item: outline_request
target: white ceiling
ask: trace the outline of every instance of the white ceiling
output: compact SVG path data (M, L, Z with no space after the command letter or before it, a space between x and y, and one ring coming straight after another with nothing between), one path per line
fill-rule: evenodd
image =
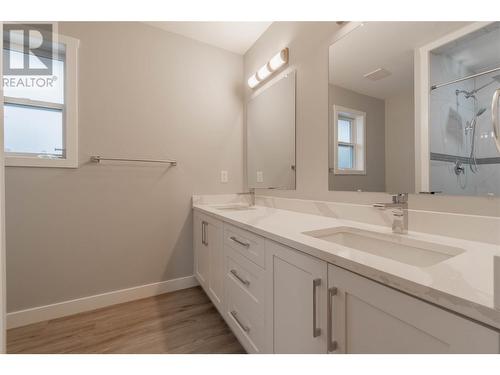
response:
M233 52L242 55L246 52L271 24L273 22L145 22L150 25L174 33L178 34Z
M368 22L338 41L330 47L329 56L329 79L330 83L367 95L382 99L386 99L413 87L413 67L414 49L430 42L450 32L466 25L466 22ZM367 73L372 72L379 68L384 68L391 72L390 76L376 81L372 81L363 77Z

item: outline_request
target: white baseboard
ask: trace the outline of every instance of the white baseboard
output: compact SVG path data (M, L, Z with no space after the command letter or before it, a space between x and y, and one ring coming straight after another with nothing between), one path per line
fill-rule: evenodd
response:
M198 282L194 276L189 276L180 278L124 289L114 291L43 306L7 313L7 329L14 328L42 321L54 319L87 311L98 309L112 305L131 301L149 297L165 293L197 286Z

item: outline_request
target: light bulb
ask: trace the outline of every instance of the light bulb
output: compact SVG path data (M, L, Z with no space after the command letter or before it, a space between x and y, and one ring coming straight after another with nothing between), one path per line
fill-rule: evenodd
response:
M265 65L260 68L257 73L257 76L260 81L264 80L265 79L271 75L271 71L268 67L266 63Z
M248 80L247 82L250 88L253 88L259 84L259 79L257 78L257 74L253 74Z
M277 53L275 56L273 56L269 62L269 66L272 71L274 71L278 69L286 63L288 59L288 49L286 48Z

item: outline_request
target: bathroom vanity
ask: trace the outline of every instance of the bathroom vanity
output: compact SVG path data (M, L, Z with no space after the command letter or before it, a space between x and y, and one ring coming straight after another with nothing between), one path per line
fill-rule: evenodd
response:
M195 250L194 273L203 288L242 344L249 353L500 353L500 311L479 301L483 296L480 290L463 288L476 267L481 270L498 252L498 246L415 232L400 235L394 234L387 227L261 206L250 207L240 204L205 204L194 198L194 246Z
M369 22L346 24L333 38L329 48L328 101L328 163L323 171L328 177L328 190L350 194L332 194L332 201L346 199L343 203L296 200L282 210L271 204L242 205L241 200L193 197L194 219L195 276L247 351L253 353L500 353L500 303L494 297L500 287L495 280L494 263L500 253L499 218L409 209L408 197L419 194L479 195L498 196L498 173L493 172L500 160L495 145L498 123L497 69L461 72L450 68L449 59L463 62L463 52L480 50L488 37L499 41L500 23L473 23ZM309 131L303 122L301 132L296 131L296 82L307 79L296 65L292 64L263 86L251 86L246 107L247 153L246 184L249 189L266 189L271 196L277 190L295 190L297 170L295 136ZM367 202L365 192L394 193L392 202ZM476 130L494 134L477 138ZM493 103L489 112L485 109L493 94ZM476 105L475 112L468 109L473 101ZM308 159L303 165L312 167Z

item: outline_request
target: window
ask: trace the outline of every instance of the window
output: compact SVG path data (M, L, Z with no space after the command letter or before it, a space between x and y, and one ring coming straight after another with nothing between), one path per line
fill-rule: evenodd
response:
M330 133L334 136L333 143L335 152L334 156L334 174L366 174L365 163L365 128L366 114L363 112L335 105L334 104L333 113L334 111L333 122L334 131Z
M5 162L6 166L49 167L78 167L78 150L77 95L77 56L78 40L58 35L54 45L55 53L44 57L28 56L31 68L41 67L50 60L52 64L52 76L3 76L4 100L4 132ZM11 66L21 66L25 56L21 46L11 43L11 50L3 49L3 59L10 59Z

